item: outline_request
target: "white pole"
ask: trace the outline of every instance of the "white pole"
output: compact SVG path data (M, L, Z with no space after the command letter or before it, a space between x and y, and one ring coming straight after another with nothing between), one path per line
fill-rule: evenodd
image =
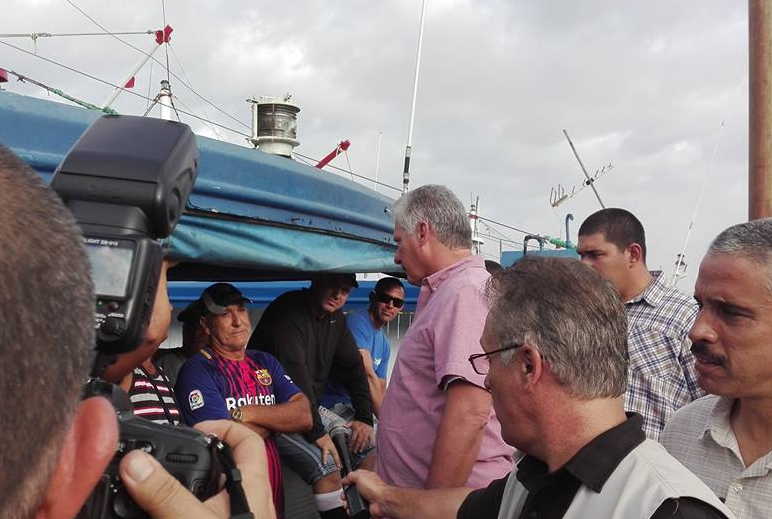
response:
M420 20L419 38L418 43L416 59L416 65L414 79L414 85L412 102L408 136L408 141L406 147L403 175L403 193L407 192L409 184L409 176L410 160L412 149L412 142L414 125L415 113L420 66L422 50L422 45L426 4L426 0L422 0L422 8Z
M158 101L160 106L160 118L166 120L172 120L172 106L170 85L167 80L161 80L161 89L158 97Z
M377 143L376 159L375 176L374 174L375 180L373 187L374 191L378 191L378 178L380 167L381 148L382 144L383 132L379 131Z
M125 86L152 57L161 45L157 43L154 43L154 48L148 53L146 53L137 65L124 81L120 83L120 87L115 89L108 99L103 103L103 108L109 108L111 105L125 88Z

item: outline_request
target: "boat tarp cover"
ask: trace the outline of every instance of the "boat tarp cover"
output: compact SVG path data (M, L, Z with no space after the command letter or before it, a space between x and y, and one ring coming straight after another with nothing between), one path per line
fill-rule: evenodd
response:
M257 150L197 136L200 158L198 176L185 213L170 239L170 254L186 263L224 267L232 273L243 269L242 278L261 273L342 272L394 272L393 256L395 245L391 237L393 229L390 211L392 199L345 178L282 157L266 154ZM48 182L56 167L77 139L92 121L101 116L99 112L36 98L0 91L0 142L9 147L32 166Z

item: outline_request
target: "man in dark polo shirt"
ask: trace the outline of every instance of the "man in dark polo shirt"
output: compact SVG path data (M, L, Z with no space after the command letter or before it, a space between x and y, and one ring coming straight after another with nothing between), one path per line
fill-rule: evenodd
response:
M522 519L537 517L543 519L662 519L666 518L711 519L734 517L718 498L694 475L677 462L656 441L645 439L640 414L624 414L623 403L628 362L625 310L615 290L592 269L573 259L526 257L515 266L494 275L487 288L491 309L480 341L484 352L468 358L477 373L486 375L485 385L492 395L494 407L501 423L503 439L524 454L512 473L482 489L454 488L421 490L388 486L370 471L354 471L343 484L355 483L376 517L409 518Z
M369 387L361 356L352 335L346 326L345 317L341 310L347 300L349 292L358 285L353 274L326 274L314 277L310 288L282 294L267 307L250 339L248 348L263 350L276 357L295 382L311 401L313 428L305 437L321 449L324 457L331 455L340 466L338 455L321 419L318 407L320 398L324 393L328 380L342 384L350 395L355 412L354 420L348 425L351 431L350 448L355 454L364 451L373 444L373 413Z

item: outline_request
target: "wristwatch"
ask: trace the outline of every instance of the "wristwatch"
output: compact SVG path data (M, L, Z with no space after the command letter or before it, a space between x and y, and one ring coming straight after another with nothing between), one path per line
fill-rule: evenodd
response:
M243 418L243 412L241 408L239 407L235 407L237 408L232 409L230 413L232 419L237 422L242 422Z

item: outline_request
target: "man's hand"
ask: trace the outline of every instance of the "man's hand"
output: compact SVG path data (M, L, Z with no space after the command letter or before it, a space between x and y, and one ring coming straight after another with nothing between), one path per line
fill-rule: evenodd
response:
M331 455L336 465L340 468L341 466L339 455L329 435L326 434L315 440L315 444L321 449L322 453L322 462L325 463L327 462L327 456Z
M218 519L230 517L229 498L225 489L204 502L200 501L163 468L151 455L139 450L135 450L127 454L120 463L120 476L133 500L154 519L176 519L182 517L194 517L198 519ZM195 427L204 432L214 434L232 447L234 460L242 475L242 486L251 510L256 517L276 518L268 474L264 443L261 438L244 426L228 420L201 422Z
M349 425L351 432L350 446L353 453L357 453L361 452L373 444L373 440L374 432L371 426L359 421L352 421Z
M343 486L355 485L362 497L370 503L370 512L373 517L382 517L386 515L386 511L384 505L386 493L389 487L373 472L365 470L357 470L350 473L342 482Z

